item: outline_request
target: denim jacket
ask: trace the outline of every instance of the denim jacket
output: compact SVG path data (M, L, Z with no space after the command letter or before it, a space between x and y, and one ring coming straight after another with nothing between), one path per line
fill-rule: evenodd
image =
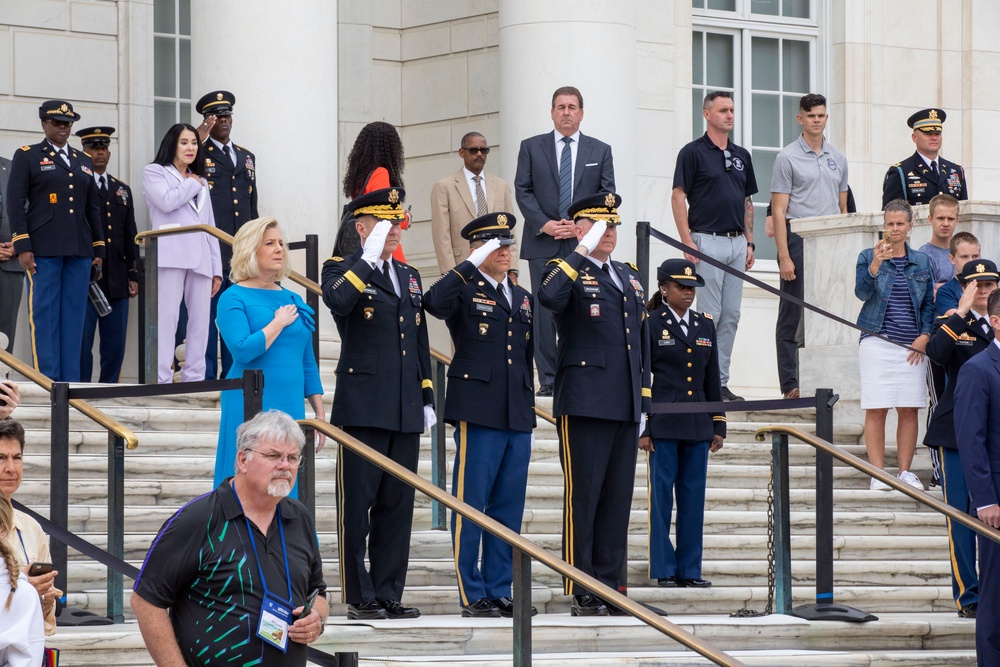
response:
M890 260L883 261L876 276L872 277L868 269L872 262L874 249L866 248L859 254L856 267L855 295L864 302L857 321L858 326L877 333L882 327L886 309L896 274L896 264ZM907 263L904 271L918 329L920 334L931 333L934 317L934 285L930 260L925 254L913 250L907 243L906 248Z

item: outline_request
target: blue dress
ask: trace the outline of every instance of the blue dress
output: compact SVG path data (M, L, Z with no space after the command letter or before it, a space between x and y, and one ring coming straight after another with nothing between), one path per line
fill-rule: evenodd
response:
M263 410L278 409L297 419L305 418L304 397L323 393L318 367L312 348L312 333L315 329L314 312L298 295L284 288L275 290L252 288L234 285L225 291L219 299L216 322L221 336L232 353L234 362L226 378L240 378L245 369L261 369L264 375ZM221 418L213 488L234 474L237 428L243 421L243 399L240 390L222 391L221 402ZM271 322L277 309L288 304L295 304L300 316L291 324L283 329L269 348L265 348L264 327Z

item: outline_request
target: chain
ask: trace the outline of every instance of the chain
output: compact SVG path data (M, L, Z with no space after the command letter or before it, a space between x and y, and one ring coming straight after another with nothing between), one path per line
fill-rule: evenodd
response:
M767 488L767 539L768 561L768 595L767 604L763 613L745 607L731 613L730 617L742 618L772 615L775 587L775 558L774 535L774 497L773 493L774 477L774 460L771 456L771 461L769 477Z

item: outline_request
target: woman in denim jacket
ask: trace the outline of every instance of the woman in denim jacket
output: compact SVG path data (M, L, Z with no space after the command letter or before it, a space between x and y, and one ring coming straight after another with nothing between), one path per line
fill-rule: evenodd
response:
M912 209L904 200L893 200L884 210L884 236L873 249L862 250L857 259L855 295L864 302L857 323L869 332L878 334L899 345L893 344L866 332L861 334L859 353L861 385L861 406L866 412L864 432L868 458L873 465L884 469L885 423L889 408L896 408L898 424L896 436L899 480L923 491L923 484L910 470L915 451L918 426L918 410L926 404L926 362L923 352L929 340L934 317L934 285L930 260L926 255L910 248L905 240L912 229ZM889 490L887 485L873 478L870 484L871 490Z

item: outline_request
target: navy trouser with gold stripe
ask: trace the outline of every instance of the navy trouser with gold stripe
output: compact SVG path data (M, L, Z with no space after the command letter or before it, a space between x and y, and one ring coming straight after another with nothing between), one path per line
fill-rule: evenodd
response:
M617 590L627 554L627 535L634 486L638 444L638 424L630 421L616 421L595 418L563 415L558 418L557 426L560 442L560 460L564 475L563 540L563 558L570 564ZM586 595L589 591L567 579L563 584L567 595Z
M25 274L28 286L29 326L35 368L54 381L69 382L79 382L83 331L92 259L85 257L39 257L35 256L36 271L34 275Z
M703 533L709 442L660 439L654 440L654 451L648 454L647 474L649 489L649 575L652 580L673 577L687 579L702 578ZM670 540L671 517L675 494L677 507L676 530L676 549Z
M953 597L959 610L964 607L979 601L979 580L976 564L976 532L946 517L949 539ZM941 468L941 477L944 500L955 509L974 515L963 470L959 450L945 447L937 447Z
M455 432L457 450L453 473L452 494L517 533L521 530L531 446L531 433L490 428L466 422L458 422ZM511 545L452 512L451 528L461 604L468 605L481 598L494 599L510 597L513 574Z

